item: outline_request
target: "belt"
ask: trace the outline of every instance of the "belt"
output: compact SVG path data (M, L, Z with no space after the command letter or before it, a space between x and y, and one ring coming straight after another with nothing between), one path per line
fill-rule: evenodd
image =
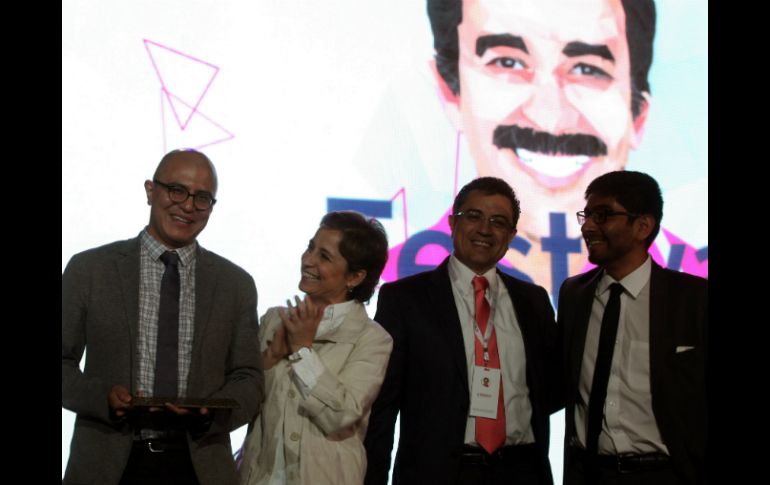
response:
M161 453L169 451L188 451L188 444L186 440L173 440L151 439L146 440L134 440L133 445L134 449L152 453Z
M535 463L538 459L538 452L536 444L531 444L503 446L491 454L482 448L464 444L460 457L460 464L491 466L503 463Z
M173 429L169 428L165 429L143 428L135 429L134 440L153 440L176 441L186 441L186 431L181 429Z
M571 451L575 457L583 461L587 464L593 460L598 467L613 470L623 474L655 470L668 466L671 457L663 453L651 453L641 454L625 453L617 455L607 455L601 454L591 457L581 448L571 447Z

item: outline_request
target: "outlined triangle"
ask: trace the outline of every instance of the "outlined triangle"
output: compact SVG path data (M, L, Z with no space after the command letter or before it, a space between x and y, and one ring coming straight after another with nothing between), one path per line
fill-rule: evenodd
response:
M185 130L198 109L200 104L219 71L219 67L207 62L169 47L147 39L143 39L145 47L177 124L181 130Z
M172 120L174 116L172 103L192 110L192 107L161 88L161 113L163 128L164 153L168 151L169 147L188 147L199 149L232 139L235 135L197 109L194 112L196 116L190 119L184 129L175 129ZM196 143L196 140L208 140L202 143Z

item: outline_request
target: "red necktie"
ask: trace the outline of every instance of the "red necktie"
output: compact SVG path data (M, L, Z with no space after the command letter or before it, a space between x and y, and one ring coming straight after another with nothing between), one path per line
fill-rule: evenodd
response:
M498 402L497 419L493 419L481 417L476 417L476 441L490 454L503 445L505 440L505 412L503 402L503 389L501 376ZM485 335L490 314L490 306L485 296L485 291L488 286L488 282L485 277L475 276L472 283L474 288L476 321L482 335ZM500 369L496 333L493 327L489 340L488 347L489 361L486 367ZM475 341L475 365L484 366L484 352L481 341L476 336Z

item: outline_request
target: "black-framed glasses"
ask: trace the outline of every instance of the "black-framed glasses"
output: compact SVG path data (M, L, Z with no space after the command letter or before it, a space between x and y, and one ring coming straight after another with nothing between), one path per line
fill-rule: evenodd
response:
M170 200L175 203L180 204L184 203L189 197L193 197L193 204L196 209L200 211L209 210L216 203L216 199L208 192L202 192L190 193L188 189L182 185L172 184L167 184L154 179L152 183L162 186L167 190Z
M513 230L513 225L504 216L494 215L487 218L486 219L491 227L495 230L502 232L504 231L509 232ZM468 222L475 225L482 223L486 216L480 211L474 209L470 209L465 211L460 211L454 214L455 217L460 217L464 219Z
M588 218L592 219L595 224L602 224L606 221L608 217L620 215L625 215L630 218L634 218L640 215L624 211L614 211L610 209L599 209L597 210L592 210L578 211L576 214L578 222L582 226Z

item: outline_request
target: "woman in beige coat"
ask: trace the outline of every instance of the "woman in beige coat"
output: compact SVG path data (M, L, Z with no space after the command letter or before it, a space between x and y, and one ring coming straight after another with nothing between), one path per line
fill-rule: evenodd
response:
M240 472L243 485L302 484L361 484L366 468L366 456L363 444L371 408L383 381L392 346L391 336L374 321L369 319L363 305L372 296L387 258L387 238L380 223L354 212L333 212L326 215L302 256L299 289L306 293L304 301L295 296L295 304L287 300L287 308L272 308L262 317L259 332L265 372L266 402L247 435Z

